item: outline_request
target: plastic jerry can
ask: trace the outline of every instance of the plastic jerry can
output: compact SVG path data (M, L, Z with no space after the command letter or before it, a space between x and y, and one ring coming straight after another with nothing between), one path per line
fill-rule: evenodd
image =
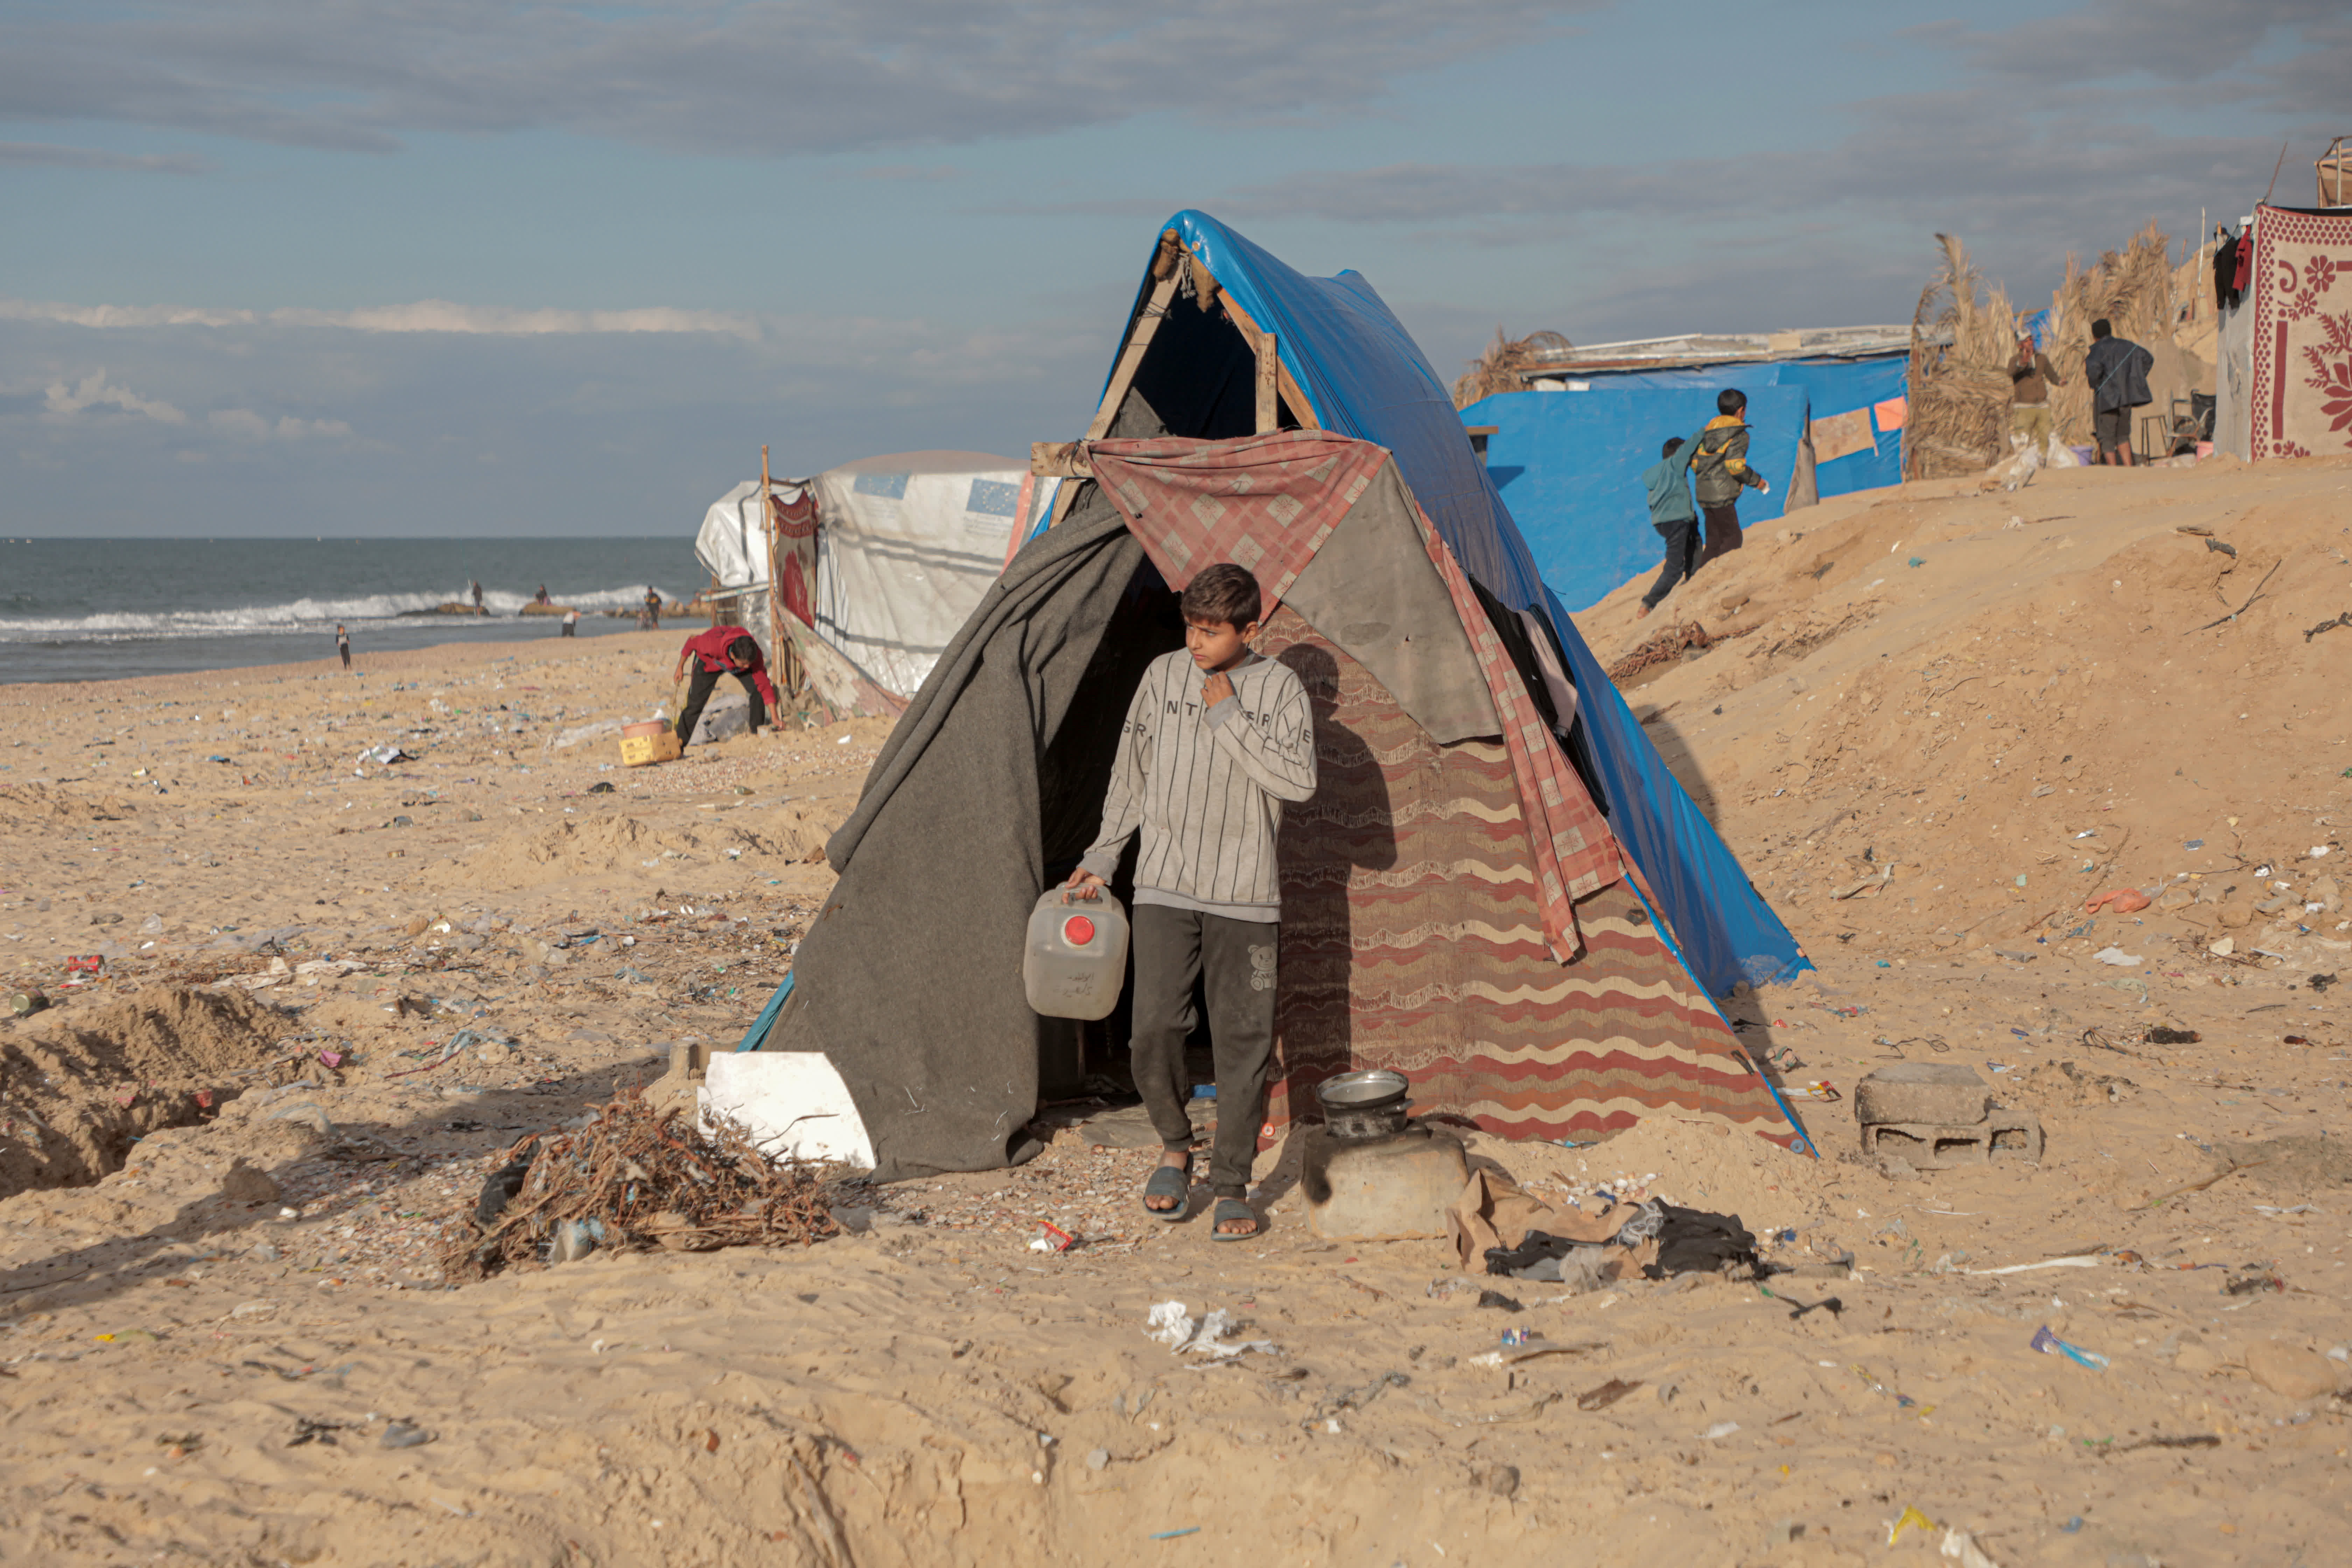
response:
M1121 905L1104 889L1093 900L1065 902L1063 888L1047 889L1029 919L1024 961L1024 975L1028 1003L1040 1015L1097 1021L1113 1012L1123 989L1129 926Z

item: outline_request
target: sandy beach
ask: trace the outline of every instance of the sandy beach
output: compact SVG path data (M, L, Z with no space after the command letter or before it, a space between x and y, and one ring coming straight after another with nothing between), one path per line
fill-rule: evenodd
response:
M2352 460L2048 473L2016 494L1954 479L1843 497L1770 525L1636 625L1637 581L1578 619L1662 750L1820 970L1726 1007L1792 1090L1822 1158L1665 1119L1584 1149L1469 1138L1471 1152L1557 1206L1647 1194L1741 1216L1795 1272L1759 1286L1697 1276L1587 1291L1469 1275L1444 1241L1328 1244L1308 1233L1286 1145L1260 1157L1269 1234L1239 1247L1145 1219L1135 1194L1150 1153L1096 1147L1076 1126L1098 1105L1043 1107L1048 1152L1024 1168L843 1192L844 1233L805 1247L614 1254L455 1283L441 1255L508 1149L666 1074L675 1045L731 1049L776 984L834 879L821 855L887 731L880 720L727 741L655 769L625 769L604 724L667 704L677 632L496 644L134 681L0 688L0 930L13 985L53 1005L0 1026L0 1360L8 1533L27 1563L1285 1563L1928 1562L1955 1530L2000 1565L2329 1562L2347 1531L2346 1030L2333 975L2352 964L2341 865L2352 778L2340 697L2352 630ZM1855 1079L1893 1061L1967 1062L2044 1126L2044 1161L1930 1173L1862 1158L1850 1102ZM1181 1353L1146 1335L1150 1309L1173 1300L1276 1348L1226 1358ZM1504 1329L1535 1330L1539 1354L1496 1356ZM2150 901L2124 914L2085 906L2125 888ZM1082 1244L1032 1250L1048 1219Z

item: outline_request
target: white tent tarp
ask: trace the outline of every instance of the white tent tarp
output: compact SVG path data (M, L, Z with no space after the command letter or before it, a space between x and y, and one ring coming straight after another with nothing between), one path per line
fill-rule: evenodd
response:
M755 480L743 482L709 507L699 529L695 546L697 556L724 589L766 584L770 574L759 482ZM797 481L778 481L775 487L789 493Z
M1049 481L1031 482L1027 463L978 452L934 451L877 457L845 465L817 476L818 518L815 630L882 687L901 697L913 694L1004 565L1024 500L1032 520Z

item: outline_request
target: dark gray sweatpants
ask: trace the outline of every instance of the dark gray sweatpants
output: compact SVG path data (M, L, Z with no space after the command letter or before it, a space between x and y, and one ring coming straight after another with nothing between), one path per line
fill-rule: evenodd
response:
M1274 1039L1279 925L1138 902L1131 920L1134 963L1132 1070L1138 1092L1167 1149L1189 1149L1192 1134L1185 1106L1192 1089L1184 1068L1184 1045L1197 1019L1192 999L1195 978L1204 978L1217 1085L1218 1114L1210 1170L1210 1184L1218 1198L1245 1197L1261 1124Z

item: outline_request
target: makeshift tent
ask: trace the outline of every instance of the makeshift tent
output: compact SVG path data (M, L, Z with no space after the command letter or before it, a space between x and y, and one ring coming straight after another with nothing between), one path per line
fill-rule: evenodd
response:
M1661 554L1639 479L1671 436L1691 437L1716 415L1716 394L1736 386L1749 395L1750 461L1773 485L1771 496L1744 492L1738 509L1744 527L1776 519L1823 498L1901 482L1907 358L1903 353L1859 353L1851 357L1709 359L1744 340L1696 339L1633 345L1599 345L1555 356L1535 376L1536 390L1494 395L1463 409L1465 426L1493 427L1485 446L1490 474L1527 539L1545 580L1573 610L1591 606L1633 575L1656 571Z
M740 485L709 509L698 537L697 553L714 575L719 613L740 619L768 645L788 644L791 656L778 660L794 698L829 716L896 714L1007 560L1015 530L1053 500L1055 481L1035 481L1024 463L981 453L933 451L877 457L845 464L813 478L768 480L769 520L762 525L759 481ZM770 608L770 576L778 580Z
M811 481L818 504L812 623L817 633L886 690L902 698L914 693L1006 562L1011 537L1024 507L1035 505L1035 483L1025 462L979 453L935 450L865 458L828 470Z
M1076 1026L1031 1013L1019 979L1024 925L1040 889L1062 878L1096 830L1118 726L1142 667L1181 641L1171 592L1209 562L1235 559L1257 574L1270 608L1259 647L1297 669L1317 709L1319 790L1285 816L1277 1080L1268 1121L1311 1115L1313 1084L1349 1067L1391 1067L1407 1075L1420 1112L1449 1112L1509 1136L1589 1136L1664 1110L1794 1142L1802 1137L1708 996L1807 967L1792 939L1666 770L1538 573L1436 377L1395 318L1358 274L1309 279L1201 213L1181 213L1162 234L1088 437L1033 459L1069 476L1055 526L1024 546L943 655L878 756L856 812L827 847L841 880L804 940L764 1048L824 1054L845 1082L885 1179L1021 1159L1043 1072L1068 1083Z
M2344 454L2352 450L2352 210L2283 208L2258 205L2247 228L2254 249L2244 292L2234 307L2225 306L2221 316L2215 440L2220 449L2249 459Z

